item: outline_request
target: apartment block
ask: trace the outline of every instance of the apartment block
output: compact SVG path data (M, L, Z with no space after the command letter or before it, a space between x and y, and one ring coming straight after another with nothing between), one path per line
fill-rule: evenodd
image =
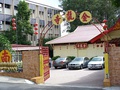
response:
M31 10L30 22L33 27L34 27L34 24L37 23L38 23L38 33L36 36L35 34L31 36L32 35L28 35L28 40L30 40L33 46L37 46L35 45L39 43L38 42L40 35L41 31L43 31L44 27L46 27L43 33L44 35L45 33L45 38L49 38L62 36L61 35L61 30L60 25L54 25L51 27L52 24L51 19L52 21L52 16L58 13L59 13L60 9L50 6L39 3L29 0L25 0L28 5L28 6ZM18 5L20 0L0 0L0 32L2 32L8 30L9 30L10 26L10 23L13 15L16 15L17 11L17 3ZM48 31L46 34L47 29Z

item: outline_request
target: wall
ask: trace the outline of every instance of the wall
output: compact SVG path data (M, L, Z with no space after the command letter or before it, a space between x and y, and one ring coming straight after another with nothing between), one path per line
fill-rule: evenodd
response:
M110 79L111 85L120 85L120 47L112 47L114 48L109 48L109 69Z
M77 56L75 57L80 56L86 56L90 58L94 56L103 56L104 48L103 43L99 44L90 44L89 43L88 48L87 48L82 49L76 48L75 44L71 44L61 45L54 45L54 53L53 51L54 56L59 56L63 57L70 56ZM96 46L99 45L99 47ZM102 44L102 48L101 46Z
M19 72L11 73L1 73L0 71L0 76L9 76L13 77L22 78L29 79L29 80L34 77L39 76L39 52L37 51L22 51L22 55L23 67L23 72L17 73Z

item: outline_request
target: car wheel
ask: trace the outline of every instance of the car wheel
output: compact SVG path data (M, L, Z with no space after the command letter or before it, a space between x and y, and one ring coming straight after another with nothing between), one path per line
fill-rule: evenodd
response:
M83 69L83 65L81 63L80 68L81 69Z
M57 66L55 66L55 69L57 69Z
M91 70L91 68L87 68L90 70Z
M68 68L68 65L66 65L66 68Z

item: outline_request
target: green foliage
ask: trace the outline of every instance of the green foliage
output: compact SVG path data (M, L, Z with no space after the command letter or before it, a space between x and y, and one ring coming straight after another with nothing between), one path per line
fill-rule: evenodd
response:
M69 57L72 61L75 57L76 56L67 56L68 59Z
M27 36L29 35L33 35L33 29L30 23L30 20L29 22L31 12L29 8L28 7L27 3L24 1L20 1L18 5L17 4L18 8L18 13L16 14L17 15L12 17L16 18L17 30L16 31L12 30L12 22L11 25L10 30L9 30L5 32L5 36L8 38L11 43L23 44L26 45L26 44L30 45L31 43L32 42L28 41Z
M11 45L8 39L2 34L0 34L0 51L4 50L5 49L10 50L8 51L12 51Z
M120 7L120 0L111 0L113 5L117 7Z
M68 30L66 31L72 32L78 27L76 26L84 25L86 24L81 23L79 19L79 16L82 11L87 11L91 12L93 18L96 18L99 22L96 22L99 23L100 21L101 24L103 20L106 19L108 20L108 27L111 27L114 23L115 25L115 23L118 18L118 17L115 16L120 15L120 12L117 11L120 11L120 8L117 8L113 6L111 0L60 0L61 2L61 7L62 7L64 11L71 10L75 11L77 15L77 19L75 21L71 22L70 23L71 28ZM89 22L88 24L90 24Z
M51 60L55 60L61 56L55 56L51 58L53 59Z

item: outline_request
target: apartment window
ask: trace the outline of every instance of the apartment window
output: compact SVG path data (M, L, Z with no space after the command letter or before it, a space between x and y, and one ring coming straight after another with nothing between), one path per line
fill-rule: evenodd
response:
M48 21L48 27L52 26L52 21Z
M33 10L33 15L35 12L35 10Z
M59 12L56 10L54 10L54 14L57 14Z
M44 28L45 24L45 21L43 20L39 20L40 27L43 26Z
M5 3L5 8L6 8L10 9L10 5L6 4Z
M43 15L45 13L43 11L39 11L39 15Z
M8 25L10 25L10 22L6 21L5 23Z
M14 10L17 10L19 8L16 6L14 6Z
M60 26L56 25L53 27L57 28Z

